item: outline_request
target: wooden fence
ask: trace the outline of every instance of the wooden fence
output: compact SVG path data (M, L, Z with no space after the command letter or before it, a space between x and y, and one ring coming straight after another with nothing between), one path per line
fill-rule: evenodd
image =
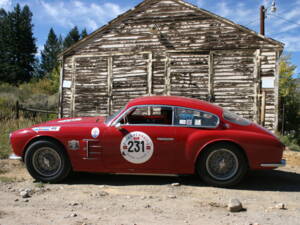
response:
M39 109L31 108L27 108L23 106L17 101L14 108L15 114L15 119L19 119L20 117L20 112L26 112L31 114L31 116L35 118L39 112L39 114L46 114L47 119L48 118L50 114L51 115L53 114L58 115L58 113L57 111L53 111L46 109Z

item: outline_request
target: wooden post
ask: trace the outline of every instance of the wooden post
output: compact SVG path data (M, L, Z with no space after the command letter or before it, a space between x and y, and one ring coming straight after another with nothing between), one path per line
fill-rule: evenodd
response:
M16 112L15 117L17 119L19 119L19 112L20 108L19 105L19 101L17 101L16 104L15 108Z
M258 51L255 51L254 60L254 70L253 74L254 80L254 102L254 113L253 111L254 117L254 121L258 123L260 122L260 94L261 80L260 76L261 72L261 61L260 57L261 53L260 50L256 50Z
M76 71L75 58L73 55L72 60L72 77L71 94L71 102L70 107L71 105L70 113L71 115L70 116L74 117L75 115L75 81Z
M62 56L60 64L61 65L60 72L60 79L59 96L59 111L58 118L62 118L63 116L63 88L64 72L64 56Z
M113 81L113 59L111 55L109 58L108 56L108 62L107 67L108 65L107 71L108 69L107 84L107 94L108 98L107 102L108 108L108 115L111 115L112 111L112 97Z
M274 88L275 96L275 116L274 127L274 131L278 131L279 125L279 109L280 111L279 103L280 105L279 98L279 64L280 52L278 51L276 51L276 58L275 75L275 84Z
M150 54L149 52L148 59L148 72L147 70L148 74L147 78L148 86L148 95L151 96L152 94L152 62L153 64L152 60L153 56L152 51Z
M170 63L170 58L168 54L166 55L165 66L165 87L164 94L166 95L170 95L171 87L171 82L170 78L171 80L170 74L171 76Z
M213 53L212 50L209 54L209 66L208 83L208 92L209 98L207 99L211 102L214 102L215 98L214 100L214 62Z
M260 122L263 127L265 124L265 119L266 103L266 92L264 91L262 91L261 105L261 109Z

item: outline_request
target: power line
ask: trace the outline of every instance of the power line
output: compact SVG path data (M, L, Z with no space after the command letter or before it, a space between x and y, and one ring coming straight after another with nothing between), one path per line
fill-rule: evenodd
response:
M272 16L274 16L282 20L296 25L300 28L300 23L296 22L292 20L290 20L278 15L272 14ZM275 35L288 32L289 31L280 31L282 32L272 33L271 32L270 36L273 35Z
M292 23L299 26L300 28L300 23L296 22L292 20L287 19L281 16L274 14L272 15L276 17L277 17L287 22Z

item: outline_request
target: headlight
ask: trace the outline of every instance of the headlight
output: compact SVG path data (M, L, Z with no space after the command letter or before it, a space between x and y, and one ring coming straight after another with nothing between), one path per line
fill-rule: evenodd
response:
M226 110L223 113L223 118L228 121L242 126L247 126L251 124L251 121L248 120L241 117L234 113L230 112Z

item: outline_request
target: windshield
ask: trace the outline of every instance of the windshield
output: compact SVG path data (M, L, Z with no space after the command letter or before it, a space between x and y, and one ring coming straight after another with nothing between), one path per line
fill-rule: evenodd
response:
M236 114L229 111L225 110L223 114L224 119L229 121L230 122L243 126L247 126L251 124L251 121L248 120L241 117Z
M121 109L117 111L116 112L109 116L108 115L105 121L105 124L107 124L111 122L123 109Z

